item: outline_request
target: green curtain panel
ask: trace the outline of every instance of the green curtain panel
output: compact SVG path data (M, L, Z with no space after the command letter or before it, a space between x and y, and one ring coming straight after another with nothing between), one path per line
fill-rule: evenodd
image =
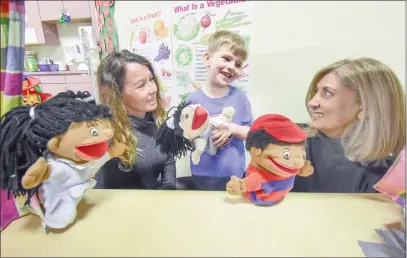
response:
M114 51L118 51L119 49L117 34L116 24L114 19L115 11L115 1L95 1L95 4L97 13L99 36L99 48L100 58L102 59L110 53Z

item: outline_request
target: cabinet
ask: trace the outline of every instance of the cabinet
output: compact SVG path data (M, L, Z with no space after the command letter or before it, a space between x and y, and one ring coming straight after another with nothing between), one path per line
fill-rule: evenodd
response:
M71 16L71 19L89 19L91 18L90 5L93 1L63 1L63 6Z
M60 15L63 9L63 5L62 1L33 1L38 3L38 7L41 19L41 21L57 21L60 19ZM26 1L26 3L28 2L30 1Z
M75 92L80 91L88 91L92 95L94 95L94 90L91 82L91 78L89 74L57 74L53 75L53 74L42 75L36 76L38 75L29 74L38 79L41 84L41 88L43 92L49 93L53 96L57 95L59 92L63 92L69 90L71 90Z
M71 15L71 20L78 19L91 19L90 6L90 1L47 1L41 0L43 1L38 1L39 13L40 13L41 21L48 22L55 21L59 21L62 10L65 9Z
M55 45L59 45L59 39L56 24L43 23L40 16L39 7L37 1L25 1L25 12L26 10L25 19L25 44L28 45L42 44Z

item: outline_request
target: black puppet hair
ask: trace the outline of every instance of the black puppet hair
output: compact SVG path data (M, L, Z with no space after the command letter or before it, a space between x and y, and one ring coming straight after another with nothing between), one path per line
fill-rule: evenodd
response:
M0 129L1 133L0 138L0 180L1 188L8 190L8 197L28 194L28 202L34 194L38 193L38 186L32 189L24 189L21 184L21 180L24 174L29 167L38 160L46 150L48 141L54 137L62 134L67 131L72 122L94 121L101 118L112 119L109 107L90 103L76 98L83 99L84 93L79 92L75 94L71 90L57 95L33 107L25 106L19 106L12 109L1 117Z
M250 151L250 148L253 147L258 149L265 150L269 144L284 145L298 145L306 143L303 141L296 143L288 143L280 141L279 141L269 134L264 130L260 129L262 130L250 131L249 130L246 140L245 147L247 151Z
M92 95L87 91L82 91L84 92L79 91L76 93L70 90L67 91L58 93L56 96L61 97L65 97L73 99L77 99L86 100L88 101L87 102L92 104L96 104L94 97L92 99ZM88 100L86 99L90 99Z
M160 147L160 151L165 154L170 154L178 158L180 158L187 155L188 151L192 150L192 146L190 141L183 137L183 130L179 125L181 114L184 108L191 104L188 102L181 102L178 106L170 109L168 113L173 109L175 109L174 114L166 119L158 129L156 141L156 145ZM174 129L168 127L167 122L169 119L173 119L174 125Z

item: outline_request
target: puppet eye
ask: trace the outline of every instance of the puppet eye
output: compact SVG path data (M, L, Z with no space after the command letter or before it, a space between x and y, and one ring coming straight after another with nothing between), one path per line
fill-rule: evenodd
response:
M289 160L291 157L291 153L287 151L286 150L283 154L284 159Z
M185 116L185 119L187 119L189 118L189 114L185 114L184 118Z
M99 132L96 128L92 127L90 129L90 135L93 136L98 136L99 134Z

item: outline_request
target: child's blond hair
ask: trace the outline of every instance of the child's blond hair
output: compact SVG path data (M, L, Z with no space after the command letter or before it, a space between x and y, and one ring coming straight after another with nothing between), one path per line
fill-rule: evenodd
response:
M244 39L238 34L230 31L223 30L215 32L211 35L209 39L208 50L209 53L212 54L218 51L222 47L226 45L229 46L234 55L239 57L241 58L243 62L247 60L248 54L246 43Z

